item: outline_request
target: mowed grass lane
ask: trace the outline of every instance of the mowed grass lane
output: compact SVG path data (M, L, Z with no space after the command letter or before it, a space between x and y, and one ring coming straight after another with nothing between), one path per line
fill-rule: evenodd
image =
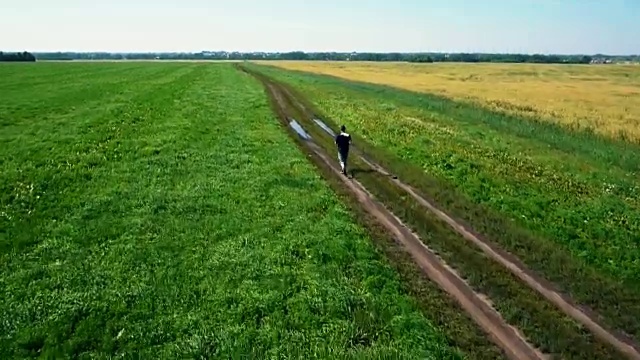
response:
M0 358L128 355L148 358L221 357L349 357L458 358L458 353L447 347L445 337L421 314L413 300L404 293L397 276L375 250L365 230L354 223L352 216L286 136L272 114L260 84L226 64L122 64L37 64L0 66L0 169L0 293Z
M346 81L328 76L295 72L260 66L260 71L292 85L312 100L320 110L338 124L345 123L352 134L375 146L380 159L406 179L415 184L451 212L470 223L476 229L523 259L529 267L535 269L581 301L600 311L612 326L622 328L640 340L640 283L637 275L640 271L640 182L637 177L640 160L640 147L626 142L608 139L586 132L571 131L557 125L489 111L482 107L454 101L439 96L415 93L381 86Z

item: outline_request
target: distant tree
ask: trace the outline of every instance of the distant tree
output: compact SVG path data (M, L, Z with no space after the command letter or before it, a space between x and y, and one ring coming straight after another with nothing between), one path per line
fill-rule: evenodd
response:
M432 57L428 55L418 55L409 60L410 62L425 63L433 63L434 61Z
M32 54L28 52L24 51L25 52L12 53L8 53L0 52L0 61L9 62L35 62L36 60L35 56Z

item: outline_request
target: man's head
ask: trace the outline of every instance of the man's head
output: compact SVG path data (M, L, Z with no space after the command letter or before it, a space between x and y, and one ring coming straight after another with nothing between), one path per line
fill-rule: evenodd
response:
M344 132L346 131L346 129L345 125L342 125L340 128L341 131Z

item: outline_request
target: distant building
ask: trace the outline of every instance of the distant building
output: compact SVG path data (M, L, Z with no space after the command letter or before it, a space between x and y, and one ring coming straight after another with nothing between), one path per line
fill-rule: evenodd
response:
M611 59L599 58L593 58L590 63L593 64L611 64L612 62L612 60Z

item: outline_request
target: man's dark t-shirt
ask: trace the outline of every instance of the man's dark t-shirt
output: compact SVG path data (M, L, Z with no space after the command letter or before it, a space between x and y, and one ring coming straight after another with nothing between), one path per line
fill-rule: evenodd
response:
M335 141L338 147L339 152L343 154L347 154L348 153L351 139L350 135L346 133L340 133L340 134L336 136Z

